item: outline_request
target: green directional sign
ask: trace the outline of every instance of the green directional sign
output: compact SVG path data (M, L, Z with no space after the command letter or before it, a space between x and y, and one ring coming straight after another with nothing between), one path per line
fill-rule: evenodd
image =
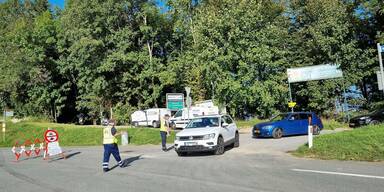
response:
M175 110L182 109L183 107L183 102L168 102L167 108L171 110Z
M185 108L184 107L184 94L180 93L167 93L166 98L166 104L168 109L173 111L177 111L177 110Z

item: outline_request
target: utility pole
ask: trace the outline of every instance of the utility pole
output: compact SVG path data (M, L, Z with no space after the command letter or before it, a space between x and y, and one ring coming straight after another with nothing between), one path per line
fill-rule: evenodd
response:
M293 102L292 98L292 94L290 82L288 81L289 88L289 92L290 102ZM294 107L291 107L291 112L294 112Z
M212 102L214 102L215 92L215 84L212 80L211 82L212 88Z
M382 56L381 54L384 50L383 51L384 47L383 45L383 47L379 44L381 43L377 43L378 56L380 67L381 79L379 80L381 83L381 85L384 85L384 72L383 65ZM383 89L383 94L384 92L384 87Z
M5 142L5 138L6 126L6 111L4 106L3 113L3 117L2 128L3 138L3 142Z
M186 100L187 107L188 113L187 112L188 117L187 119L191 118L190 117L190 114L189 113L192 102L192 100L190 96L191 88L189 87L185 87L186 95L187 95Z

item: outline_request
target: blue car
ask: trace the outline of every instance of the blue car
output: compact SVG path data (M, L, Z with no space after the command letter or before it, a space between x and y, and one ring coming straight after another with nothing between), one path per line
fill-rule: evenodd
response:
M321 120L315 113L311 112L295 112L291 113L283 113L278 115L274 117L268 122L261 123L257 124L253 127L252 133L253 137L266 137L281 138L282 136L297 135L303 135L308 133L309 118L311 118L313 129L313 134L318 135L323 128L323 125Z

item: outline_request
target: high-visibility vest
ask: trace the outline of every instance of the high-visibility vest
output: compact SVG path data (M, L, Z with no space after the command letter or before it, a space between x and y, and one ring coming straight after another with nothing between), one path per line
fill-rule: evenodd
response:
M112 135L112 128L111 126L107 126L107 127L103 129L103 144L112 144L117 143L117 139Z
M165 123L167 122L163 119L161 119L160 124L161 122L160 127L160 131L162 131L167 132L168 130L168 128Z

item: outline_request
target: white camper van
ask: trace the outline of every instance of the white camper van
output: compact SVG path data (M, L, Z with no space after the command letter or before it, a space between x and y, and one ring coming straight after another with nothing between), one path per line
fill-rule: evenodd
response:
M170 120L175 128L185 128L185 127L191 119L192 119L199 116L210 115L215 115L219 114L219 110L217 106L212 106L208 107L202 106L203 107L197 106L193 106L189 108L189 111L188 108L186 108L180 109L180 110L176 112L174 116L172 116Z
M151 126L156 128L160 127L160 121L162 117L166 114L171 115L171 111L165 108L151 108L149 109L136 111L131 115L131 119L132 125L137 126Z

